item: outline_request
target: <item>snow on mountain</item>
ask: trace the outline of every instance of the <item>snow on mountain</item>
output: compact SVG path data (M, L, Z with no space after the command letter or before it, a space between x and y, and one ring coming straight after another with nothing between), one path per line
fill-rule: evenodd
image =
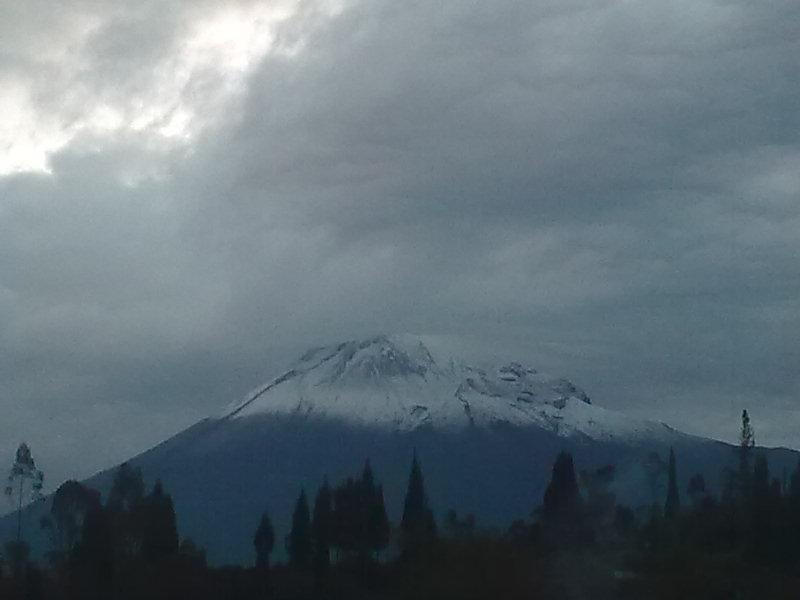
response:
M580 471L615 465L614 492L621 503L636 507L663 500L667 456L671 447L678 457L679 488L684 489L692 473L703 473L709 490L720 490L727 470L738 465L737 447L684 434L657 423L634 419L592 404L586 394L566 379L552 378L520 364L480 365L459 359L440 338L402 336L377 337L310 350L278 378L228 408L221 416L204 420L130 460L131 464L141 468L149 485L160 479L173 498L181 532L206 548L211 564L249 564L252 560L252 534L265 508L269 509L277 532L287 532L299 489L314 490L325 478L336 483L359 471L367 458L384 487L387 510L394 524L400 519L411 457L416 453L423 462L430 501L440 519L451 508L462 514L476 514L483 526L502 530L515 519L525 518L541 501L557 453L570 451ZM764 449L775 472L793 468L799 458L796 451ZM39 557L51 546L43 529L29 526L28 540ZM112 468L86 481L89 486L107 494L116 468ZM25 520L36 524L49 509L47 501L29 506ZM0 538L14 536L16 521L13 515L0 520Z
M309 350L286 372L225 411L222 418L237 419L258 415L288 415L326 418L397 431L411 431L421 428L457 430L469 427L489 427L497 425L536 426L564 437L582 435L595 440L628 440L660 438L678 434L665 425L636 419L593 405L587 395L567 379L553 378L515 362L486 369L468 365L454 356L431 349L424 338L407 335L379 335L362 341L350 341Z

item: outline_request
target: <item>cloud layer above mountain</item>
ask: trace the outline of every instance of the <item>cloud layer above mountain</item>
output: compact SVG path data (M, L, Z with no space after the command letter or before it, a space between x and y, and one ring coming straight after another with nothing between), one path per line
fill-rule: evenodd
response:
M381 0L329 2L9 2L0 12L0 244L0 392L2 449L8 454L21 437L29 440L54 478L84 474L135 452L223 405L283 367L304 346L381 331L415 331L448 336L474 351L515 358L572 378L600 404L658 418L690 431L734 439L741 407L750 408L760 442L798 446L800 337L800 6L796 2L682 1L393 2Z

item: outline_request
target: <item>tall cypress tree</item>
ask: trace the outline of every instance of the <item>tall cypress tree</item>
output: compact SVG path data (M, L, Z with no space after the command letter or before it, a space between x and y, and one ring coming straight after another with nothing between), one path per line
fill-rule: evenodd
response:
M415 450L412 462L401 522L401 547L405 556L418 554L427 545L436 539L436 526L432 511L429 506L424 484L424 478Z
M360 524L359 483L351 477L336 486L332 493L333 503L333 509L331 521L331 542L337 549L338 556L355 554L359 551L361 529Z
M110 510L103 508L98 501L87 511L83 521L80 539L72 554L73 575L78 597L90 599L110 598L112 591L112 583L114 571L114 543L112 525L109 517Z
M311 525L309 508L305 490L302 488L300 494L296 502L293 514L291 530L287 539L287 550L289 558L289 564L293 567L300 570L306 570L311 566L312 550Z
M573 520L577 517L581 507L581 498L576 477L572 455L562 451L557 457L552 470L551 479L545 491L543 502L543 514L544 520L549 522Z
M360 491L360 509L363 515L359 518L363 528L362 537L365 551L376 555L388 545L390 529L383 496L383 488L376 483L370 462L367 460L359 483Z
M677 517L680 511L680 498L677 481L676 466L676 461L673 448L670 448L668 471L668 482L667 495L664 510L664 515L666 519L673 519Z
M274 530L271 521L266 510L262 515L259 525L255 533L253 541L256 555L256 567L264 571L269 571L270 555L274 546Z
M332 502L331 490L326 478L316 496L314 505L312 522L311 526L313 547L313 563L315 575L318 581L326 572L330 563L331 528Z
M179 542L174 507L171 496L164 492L162 484L158 479L151 493L144 501L142 524L142 553L145 559L150 562L158 562L177 554Z
M390 534L390 526L385 506L383 488L380 484L373 488L369 505L368 528L368 544L370 549L373 553L378 554L388 546Z
M132 560L141 555L146 516L145 497L145 485L141 470L137 467L132 467L127 463L123 463L116 471L108 497L106 507L112 530L114 543L115 560L119 565Z

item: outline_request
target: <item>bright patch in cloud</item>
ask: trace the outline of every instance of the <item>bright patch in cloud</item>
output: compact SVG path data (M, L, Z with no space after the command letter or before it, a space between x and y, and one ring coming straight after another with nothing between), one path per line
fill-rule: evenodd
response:
M250 71L269 51L286 52L274 47L277 26L296 11L295 3L285 2L226 8L213 14L202 16L197 23L185 29L190 33L172 45L172 52L162 57L153 67L151 77L127 94L117 94L118 81L110 81L108 98L99 99L91 92L79 101L79 114L45 114L32 99L29 85L22 81L12 81L0 89L0 110L5 117L0 125L0 175L28 171L49 172L48 157L80 134L102 137L127 132L143 136L161 145L189 143L198 131L215 120L241 91ZM82 59L79 49L76 54L59 55L60 69L71 74L64 79L70 82L69 94L81 94L80 82ZM81 32L86 40L96 28ZM52 94L65 94L64 90L53 89Z

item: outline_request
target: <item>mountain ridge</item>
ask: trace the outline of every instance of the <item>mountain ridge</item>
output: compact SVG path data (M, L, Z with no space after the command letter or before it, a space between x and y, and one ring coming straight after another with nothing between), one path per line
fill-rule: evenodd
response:
M314 490L324 478L335 483L359 471L368 458L385 491L387 510L393 523L399 519L411 458L416 453L422 462L431 503L440 519L450 509L475 514L482 526L502 530L514 520L528 517L540 502L556 455L565 450L573 454L579 472L615 465L612 489L620 502L636 507L663 502L667 455L672 448L678 458L679 487L683 491L693 473L704 473L709 490L721 490L727 469L737 467L737 447L677 431L661 423L632 418L593 404L588 395L567 379L550 377L514 361L477 368L417 336L378 336L310 349L279 376L230 404L222 413L205 419L127 461L141 469L149 485L160 479L174 500L180 532L206 548L212 564L247 564L252 558L252 534L264 509L269 510L277 531L286 532L299 489ZM775 472L795 467L798 452L764 449ZM115 466L87 479L86 484L107 495L115 470ZM26 522L35 524L49 506L48 501L26 508ZM45 534L29 526L31 541L40 556L48 544ZM0 534L11 535L16 521L12 516L0 519Z
M368 338L314 348L306 352L286 371L242 400L229 405L221 418L239 418L261 414L313 414L402 431L408 431L427 426L443 429L484 426L502 423L520 426L536 425L563 435L582 434L594 439L607 439L615 436L638 437L677 435L676 431L661 423L636 419L593 405L588 395L566 378L553 378L519 362L497 364L489 369L473 366L452 355L443 357L429 348L423 336L379 334Z

